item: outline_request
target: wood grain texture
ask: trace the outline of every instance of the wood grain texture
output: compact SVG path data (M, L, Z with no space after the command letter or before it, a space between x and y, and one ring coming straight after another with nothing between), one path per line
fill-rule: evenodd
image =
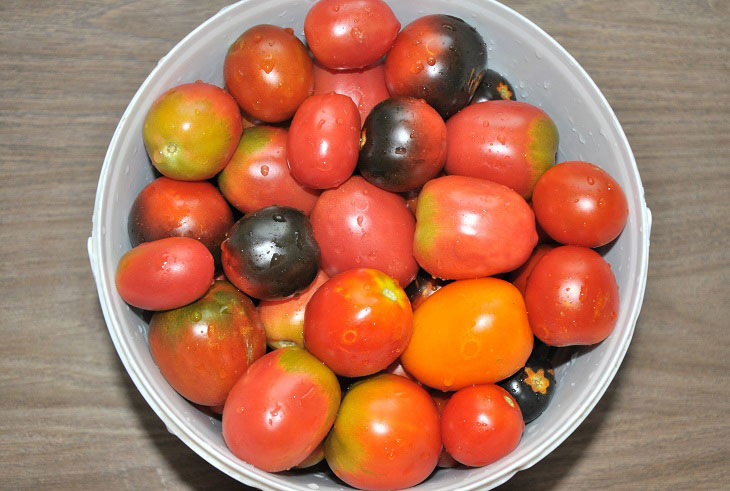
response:
M0 489L238 489L242 487L203 461L168 432L137 391L119 361L104 324L86 254L96 184L108 142L129 100L160 57L187 33L226 4L225 0L157 0L55 1L3 0L0 5L0 296L2 300L0 358ZM540 25L572 53L602 89L621 122L634 151L654 219L648 286L635 336L621 369L598 406L568 440L536 466L516 475L503 489L730 489L730 384L724 370L730 349L730 83L730 3L726 0L512 0L504 2Z

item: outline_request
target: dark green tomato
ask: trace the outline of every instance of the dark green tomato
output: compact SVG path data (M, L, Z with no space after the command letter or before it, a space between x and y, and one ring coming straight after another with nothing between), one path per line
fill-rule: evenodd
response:
M450 283L450 281L435 278L425 271L421 269L418 273L416 278L405 290L406 293L409 299L413 310L415 310L420 304L446 284Z
M445 123L439 114L423 100L410 97L397 97L383 101L376 105L366 119L361 134L358 166L362 176L372 184L391 192L404 192L418 188L438 174L445 164L447 136Z
M221 247L224 272L230 281L247 294L260 299L284 298L304 289L315 279L319 268L320 258L320 249L314 238L312 227L305 215L300 211L286 207L271 206L245 216L235 223Z
M494 70L487 69L483 79L477 88L475 93L469 105L492 100L517 100L515 94L513 87L508 80Z
M540 357L531 356L526 365L512 376L498 383L513 396L521 410L525 423L531 422L544 412L553 396L556 384L552 363Z

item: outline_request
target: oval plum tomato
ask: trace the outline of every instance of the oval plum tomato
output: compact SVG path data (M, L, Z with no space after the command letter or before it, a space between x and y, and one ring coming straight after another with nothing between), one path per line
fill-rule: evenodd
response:
M382 63L359 69L343 70L329 69L314 63L314 94L325 94L333 92L350 97L357 107L360 114L361 125L374 106L380 102L390 97L385 82L384 67Z
M265 207L276 205L295 208L308 215L316 202L319 192L302 186L291 176L286 156L287 130L270 126L259 126L244 130L238 147L228 164L218 176L218 183L222 193L231 204L243 213L251 213Z
M181 85L168 90L153 103L144 120L143 137L146 150L155 168L165 176L178 180L193 181L204 180L215 176L227 163L234 152L242 131L241 114L233 98L220 87L200 82Z
M519 407L511 395L501 387L493 384L487 384L464 388L455 393L447 403L441 415L441 428L444 447L455 460L465 465L475 467L487 465L501 459L517 447L524 429L524 423Z
M304 337L306 349L328 365L336 374L348 377L358 377L372 374L385 368L397 358L406 347L411 336L413 314L405 292L393 279L378 270L361 268L343 272L331 278L315 292L306 307L304 325Z
M491 69L487 69L483 78L469 104L471 105L486 101L497 100L516 100L514 89L508 80L497 72Z
M118 291L123 300L129 304L142 309L157 311L177 308L189 304L204 295L213 282L214 268L214 260L209 250L199 241L184 237L171 237L144 243L132 249L122 256L117 266L115 282Z
M360 117L356 106L350 98L340 94L331 93L322 95L314 95L305 100L297 111L292 121L287 142L287 157L291 173L297 181L306 186L317 189L325 189L338 186L350 177L357 163L360 137Z
M227 281L217 281L202 298L191 304L177 309L155 313L150 321L149 336L150 352L161 373L174 389L190 401L207 406L222 405L232 387L249 366L266 352L265 333L258 314L252 301Z
M266 122L280 122L291 118L301 103L312 93L313 85L312 62L306 47L294 34L291 28L283 28L271 25L259 25L247 30L230 46L224 62L224 76L226 86L243 110L254 118Z
M360 138L360 150L358 167L363 177L371 183L383 189L393 192L404 192L418 188L437 175L444 166L447 149L447 135L446 126L440 115L422 99L407 97L398 97L385 100L376 106L365 121Z
M137 196L131 208L128 223L129 234L133 247L142 243L169 237L187 237L199 240L209 249L217 263L220 263L220 245L233 223L233 214L228 204L219 191L208 182L187 182L170 179L163 176L148 184Z
M392 96L410 96L424 99L446 119L468 104L484 75L487 62L487 48L481 35L470 25L459 18L448 15L429 15L415 20L400 32L392 48L387 55L385 63L386 84Z
M330 276L350 269L363 267L377 269L396 279L403 286L408 285L415 277L418 271L418 265L413 255L413 244L412 239L416 224L413 215L407 208L403 198L372 185L359 176L354 176L337 188L323 192L313 210L310 218L316 239L322 249L322 269Z
M321 269L315 279L307 288L290 298L279 300L264 300L259 303L258 308L266 333L267 343L273 349L294 345L304 348L304 340L303 333L305 308L312 296L329 278Z
M543 244L537 246L527 261L517 269L510 273L509 280L520 292L524 297L528 278L538 261L548 252L556 248L558 246L547 244Z
M310 10L305 18L304 31L308 45L317 61L330 69L345 69L360 68L374 63L381 59L392 46L401 26L389 6L383 0L319 0Z
M443 411L443 410L452 394L445 392L433 390L430 394L436 406L440 417ZM453 467L458 464L444 447L442 450L437 466L441 468L448 468Z
M275 472L291 469L304 461L322 441L332 426L340 404L341 394L338 380L329 368L303 349L296 347L286 347L271 352L258 359L235 384L226 400L222 420L224 441L234 455L264 471Z
M607 244L616 238L624 228L628 215L628 204L622 188L610 175L595 165L585 162L565 162L552 168L541 177L536 186L532 202L537 220L550 237L563 244L594 248Z
M514 286L505 281L494 278L481 278L473 280L461 280L446 285L425 300L414 312L412 338L401 358L404 368L426 386L441 390L450 391L474 384L497 382L519 370L529 358L533 345L533 336L522 296Z
M548 346L588 345L598 343L607 337L615 327L619 303L618 285L608 263L596 252L588 248L573 246L563 246L550 251L536 264L528 278L525 297L531 327L536 336Z
M448 151L445 169L447 174L476 177L506 185L528 200L535 185L540 176L555 163L555 157L558 146L558 131L554 123L544 111L527 103L507 100L500 100L470 105L455 115L447 122L448 140Z
M427 478L435 468L441 449L438 412L429 394L415 383L403 377L389 374L383 374L357 383L345 394L334 427L325 441L325 457L330 467L338 477L350 485L361 489L376 490L402 489L415 485Z
M514 270L526 261L538 241L533 212L523 198L506 186L476 178L460 176L445 176L427 182L418 197L416 216L417 220L414 238L414 253L419 265L433 276L444 279L464 279L489 276Z

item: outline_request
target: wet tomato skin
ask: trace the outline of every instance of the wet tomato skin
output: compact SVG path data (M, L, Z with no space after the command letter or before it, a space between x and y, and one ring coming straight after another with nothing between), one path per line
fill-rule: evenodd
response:
M115 282L120 296L129 304L142 309L157 311L177 308L188 304L203 296L213 282L214 268L214 260L209 250L199 241L185 237L169 237L141 244L124 254L117 265Z
M228 164L218 176L218 183L222 193L231 204L243 213L251 213L259 209L274 205L291 207L299 210L308 215L316 202L319 192L302 186L291 176L286 156L287 129L270 126L258 126L244 130L238 147Z
M374 185L391 192L405 192L419 188L441 171L446 161L447 143L446 125L440 115L422 99L417 99L410 97L398 97L388 99L375 106L364 123L361 135L358 167L364 178Z
M363 267L377 269L396 279L400 285L408 285L415 277L419 269L413 254L413 244L412 239L415 228L415 220L401 196L385 191L369 183L359 176L353 176L337 188L323 192L316 204L310 217L316 239L322 249L322 269L330 276L350 269Z
M381 0L319 0L310 10L305 18L304 30L308 45L317 61L330 69L346 69L361 68L374 63L381 59L391 47L400 29L400 24L387 3Z
M360 116L354 102L347 96L334 93L314 95L305 100L296 112L291 124L287 141L287 157L292 176L301 184L316 189L325 189L338 186L350 177L357 163L360 138Z
M558 246L545 243L537 246L527 261L517 269L510 273L509 280L522 294L524 297L528 278L535 266L544 255Z
M536 337L549 346L591 345L604 340L615 327L619 305L619 292L617 283L609 264L596 252L591 249L575 246L561 246L546 253L535 266L527 280L525 300L529 314L530 325Z
M346 271L331 278L315 292L306 307L304 325L304 339L307 350L324 362L338 375L349 377L358 377L372 374L384 369L395 360L405 349L411 336L413 314L405 292L393 279L378 270L361 268Z
M244 32L230 47L224 62L224 76L226 86L243 110L253 118L266 122L280 122L291 118L301 103L312 93L313 87L312 62L306 47L294 34L292 30L266 24L253 27Z
M428 477L435 467L441 451L441 444L438 412L428 393L414 382L396 375L382 374L354 384L343 398L342 404L333 428L325 441L325 457L330 467L340 479L353 486L361 489L378 490L401 489L416 485Z
M216 86L198 81L194 83L180 85L169 90L162 95L152 104L144 120L143 133L144 144L152 163L159 172L170 178L187 181L198 181L213 177L225 166L235 150L242 131L242 121L240 112L233 98L224 90Z
M233 387L226 401L222 418L224 440L234 455L264 471L275 472L291 469L306 460L322 441L332 426L340 404L341 394L338 380L332 371L313 356L301 348L291 346L272 351L255 361Z
M469 104L471 105L486 101L499 100L516 100L515 92L513 87L507 79L494 70L487 69L483 78Z
M249 298L227 281L217 281L201 299L181 308L155 313L150 321L149 342L151 355L165 378L175 390L192 402L208 406L218 406L224 403L230 390L238 379L254 361L265 353L266 346L264 330L255 307Z

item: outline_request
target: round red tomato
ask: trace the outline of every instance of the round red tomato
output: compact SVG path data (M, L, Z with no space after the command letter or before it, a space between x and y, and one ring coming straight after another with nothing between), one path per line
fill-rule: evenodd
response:
M384 374L354 384L345 396L333 428L325 441L325 457L330 467L340 479L357 488L372 490L388 490L405 488L416 485L428 477L436 466L441 450L441 444L438 412L428 393L414 382L396 375Z
M526 288L527 280L535 266L542 257L558 246L547 244L543 244L537 246L527 261L521 266L510 274L509 279L510 281L520 292L524 296Z
M213 282L214 268L214 260L209 250L198 240L182 237L171 237L150 242L146 242L132 249L122 256L117 266L115 282L120 296L129 304L142 309L158 311L177 308L188 304L203 296Z
M291 469L306 460L322 441L332 426L340 403L341 396L339 383L334 373L321 362L304 350L297 347L286 347L271 352L257 360L236 383L230 392L225 404L222 421L224 441L234 455L264 471L275 472Z
M516 402L507 391L497 385L487 384L464 388L454 394L447 403L441 415L441 428L444 447L455 460L465 465L475 467L487 465L501 459L517 447L524 429L524 423L521 412Z
M177 309L155 313L151 319L148 336L151 355L164 377L176 391L191 401L208 406L218 406L224 403L229 392L238 379L254 361L266 352L266 344L264 330L255 307L249 298L227 281L217 281L202 298L191 304Z
M243 110L252 117L267 122L279 122L291 118L301 103L313 92L312 62L306 47L294 34L291 28L283 28L271 25L258 25L244 32L230 47L224 62L224 76L226 86Z
M338 375L353 377L369 375L384 369L400 355L406 347L411 336L413 314L405 292L393 279L378 270L370 269L354 269L338 274L329 280L316 291L306 306L304 325L304 338L306 349L323 361Z
M537 220L548 235L562 244L588 247L592 248L604 245L616 238L624 228L628 214L628 206L626 198L619 184L607 173L595 165L585 162L566 162L552 168L542 176L535 187L532 203Z
M309 47L317 60L324 66L334 69L343 69L360 68L374 63L381 59L391 47L400 29L400 24L387 3L381 0L320 0L310 10L305 19L304 30Z
M615 327L619 305L619 295L618 286L609 264L597 253L591 249L574 246L563 246L550 251L541 258L528 277L525 298L529 316L530 325L535 335L546 344L553 346L586 345L598 343L607 337Z

